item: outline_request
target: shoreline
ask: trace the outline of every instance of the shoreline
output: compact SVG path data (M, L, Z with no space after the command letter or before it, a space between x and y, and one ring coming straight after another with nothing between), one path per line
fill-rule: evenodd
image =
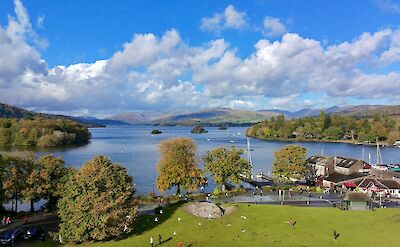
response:
M313 142L332 143L340 143L349 144L357 146L376 146L376 143L352 142L354 141L348 140L327 140L311 139L313 140L307 139L296 139L294 138L290 139L284 138L286 139L269 138L265 138L252 136L249 136L245 135L248 137L264 141L269 141L297 142ZM379 144L380 147L398 147L394 145L384 142Z

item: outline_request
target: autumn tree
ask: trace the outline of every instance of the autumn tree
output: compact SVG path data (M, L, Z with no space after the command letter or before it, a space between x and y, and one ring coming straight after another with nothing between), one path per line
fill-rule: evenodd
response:
M158 176L156 183L159 190L164 191L173 187L177 187L177 194L180 194L181 188L191 191L195 190L205 182L204 174L198 166L196 161L197 147L196 143L191 138L175 138L160 142L159 149L161 156L157 166Z
M2 184L5 178L4 176L5 170L6 162L3 156L0 153L0 180ZM2 205L6 198L5 197L5 192L2 186L0 188L0 204Z
M60 218L60 227L56 239L61 238L63 242L73 242L78 243L91 240L100 241L116 237L122 234L126 231L132 230L134 221L137 213L133 200L134 189L132 177L127 174L127 170L119 164L112 163L110 159L104 156L97 156L83 165L81 169L73 174L65 185L63 196L58 203L58 214Z
M63 186L65 183L65 179L64 177L68 171L65 165L63 160L52 155L47 155L40 158L36 160L34 168L28 176L26 182L26 187L22 190L22 194L25 200L29 200L31 203L31 211L33 211L34 207L33 203L43 198L47 200L47 206L51 208L55 206L57 201L61 196L63 192Z
M240 184L240 176L243 175L250 178L251 172L251 167L248 161L241 156L244 150L233 147L229 149L223 147L219 147L207 152L203 157L205 169L213 178L213 181L218 185L222 185L222 191L225 191L226 187L225 186L227 182L231 182L236 184Z
M275 159L273 165L273 175L280 180L298 180L304 178L308 171L307 167L305 165L307 149L303 147L298 145L286 145L276 152L275 153Z
M26 187L26 181L28 177L32 171L35 167L35 158L33 153L18 153L20 154L8 155L4 156L5 167L3 185L4 192L6 197L14 200L15 206L15 212L19 211L18 210L18 202L22 197L22 192Z

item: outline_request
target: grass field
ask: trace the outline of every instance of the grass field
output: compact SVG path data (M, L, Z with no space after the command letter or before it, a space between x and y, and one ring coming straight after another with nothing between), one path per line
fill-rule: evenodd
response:
M316 246L381 246L400 246L400 241L398 234L400 227L400 209L379 209L367 212L344 211L334 208L314 208L287 206L255 205L239 204L235 212L220 219L211 221L190 215L178 206L172 206L166 210L160 222L156 223L153 216L141 216L140 223L134 235L123 240L98 243L86 243L78 246L113 247L149 246L149 239L151 235L157 244L159 232L165 239L172 237L172 239L160 245L167 247L176 246L181 239L184 246L218 247L223 246ZM57 242L39 243L35 246L58 246ZM333 241L333 232L334 228L340 235L337 241ZM292 228L287 222L291 219L296 220L296 225ZM177 221L179 216L182 221ZM244 215L247 219L240 217ZM175 230L177 235L173 236Z

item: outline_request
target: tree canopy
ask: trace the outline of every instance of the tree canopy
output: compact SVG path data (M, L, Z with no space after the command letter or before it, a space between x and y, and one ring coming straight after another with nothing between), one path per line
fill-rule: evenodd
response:
M77 243L94 240L100 241L112 238L120 235L127 231L132 230L134 221L137 213L133 199L133 195L135 191L133 184L133 179L127 174L127 170L119 164L112 163L110 159L104 156L97 156L84 164L80 170L75 172L69 179L64 188L64 193L58 204L58 212L60 219L60 229L56 238L60 236L63 242L73 242Z
M298 145L287 145L275 152L275 159L273 165L273 175L279 180L299 180L304 179L308 172L308 168L305 166L307 149L303 147Z
M34 154L29 152L19 152L0 155L0 163L2 183L2 196L6 199L12 199L15 207L15 211L17 211L18 201L22 199L31 202L31 211L33 211L34 203L41 199L48 199L48 205L54 205L63 192L63 186L65 183L65 176L68 170L64 165L64 161L51 155L35 158Z
M233 147L229 149L223 147L219 147L207 152L203 157L205 169L212 176L215 183L222 186L222 190L225 191L225 183L230 182L237 184L240 182L240 175L250 176L251 172L251 167L249 163L246 159L242 158L243 150Z
M322 111L318 117L309 117L287 120L283 115L266 120L251 127L247 131L247 135L263 139L279 140L286 139L311 140L346 140L362 142L373 142L377 139L391 144L400 139L400 122L398 117L390 116L383 114L379 114L372 117L365 117L345 116L337 114L328 115Z
M196 161L197 159L197 145L191 138L175 138L174 139L170 139L160 142L159 149L161 156L157 166L158 176L156 183L159 190L164 191L173 187L177 187L177 192L179 195L181 187L190 191L197 190L201 185L205 183L205 178L202 170L198 166Z
M84 125L71 120L58 118L51 119L47 118L36 117L31 119L20 119L0 118L0 146L26 146L49 147L61 146L71 144L80 144L87 143L91 136L88 128Z

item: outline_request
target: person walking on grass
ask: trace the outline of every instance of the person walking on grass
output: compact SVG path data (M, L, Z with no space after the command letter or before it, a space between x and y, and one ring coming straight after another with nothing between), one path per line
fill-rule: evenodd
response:
M150 237L150 246L153 247L154 247L154 242L153 237Z
M179 240L178 247L183 247L183 244L181 240L180 242Z
M161 234L158 234L158 240L160 246L162 242L162 238Z

